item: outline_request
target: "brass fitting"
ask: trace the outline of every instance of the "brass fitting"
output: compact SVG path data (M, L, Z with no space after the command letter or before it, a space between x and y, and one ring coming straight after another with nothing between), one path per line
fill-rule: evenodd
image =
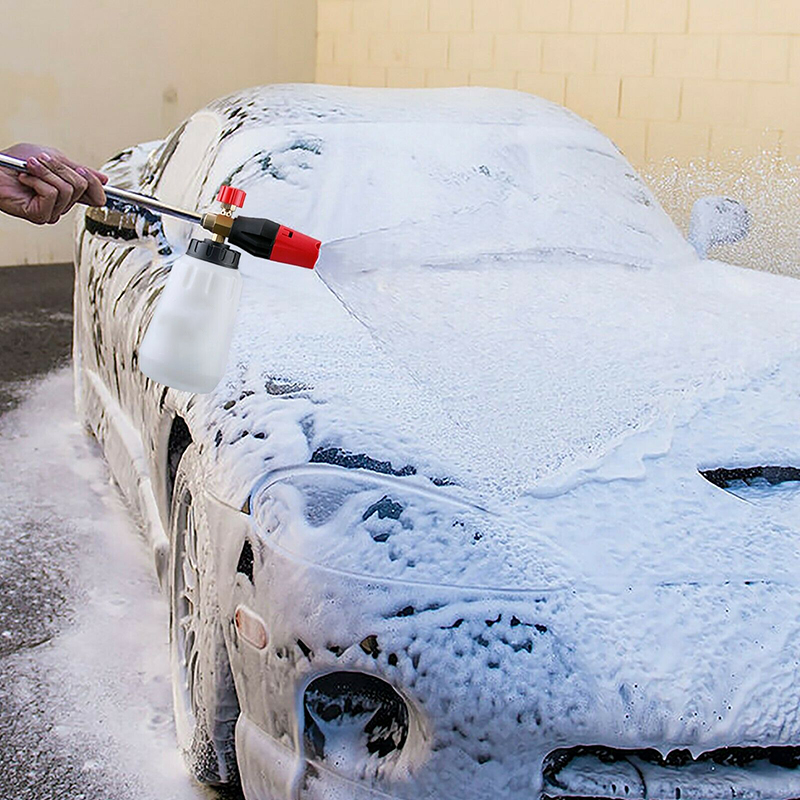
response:
M232 228L233 219L228 208L219 213L205 213L202 218L202 227L212 233L214 241L221 243L229 236Z

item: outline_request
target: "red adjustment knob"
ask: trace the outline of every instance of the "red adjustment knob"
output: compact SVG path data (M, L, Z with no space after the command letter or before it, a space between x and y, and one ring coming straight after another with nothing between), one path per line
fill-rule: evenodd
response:
M217 197L219 202L240 208L242 208L246 197L245 191L228 185L222 185L219 190Z

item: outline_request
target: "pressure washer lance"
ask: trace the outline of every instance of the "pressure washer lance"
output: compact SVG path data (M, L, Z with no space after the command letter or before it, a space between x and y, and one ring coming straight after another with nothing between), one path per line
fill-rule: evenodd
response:
M223 207L220 213L195 213L172 206L157 199L110 186L104 187L107 198L119 202L138 205L169 216L200 225L213 234L208 240L192 238L185 254L175 260L155 311L138 352L139 367L144 374L158 382L176 389L198 393L208 393L216 387L225 370L242 284L238 266L240 255L225 240L256 257L313 269L316 263L321 242L268 219L234 216L234 208L242 208L246 195L243 190L223 185L216 197ZM28 172L24 161L0 153L0 166L21 172Z

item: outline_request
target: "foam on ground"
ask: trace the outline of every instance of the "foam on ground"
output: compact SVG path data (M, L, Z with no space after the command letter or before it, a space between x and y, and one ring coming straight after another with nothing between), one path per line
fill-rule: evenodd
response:
M191 782L183 767L174 741L167 641L167 607L153 574L152 556L110 481L101 454L75 418L72 402L72 378L69 370L62 370L29 387L29 397L20 408L0 419L0 500L4 546L0 555L0 577L4 591L0 668L3 678L0 721L4 766L0 785L22 798L113 796L121 800L158 797L164 800L197 800L211 796Z

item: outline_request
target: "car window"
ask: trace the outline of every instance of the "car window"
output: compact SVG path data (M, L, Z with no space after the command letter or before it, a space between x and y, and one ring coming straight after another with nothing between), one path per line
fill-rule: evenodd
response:
M169 160L174 152L187 125L189 120L185 121L152 151L142 172L141 184L144 191L150 193L151 189L158 183Z
M213 157L221 131L221 122L216 114L204 111L193 116L183 128L178 141L155 187L155 195L166 202L195 210L200 189L209 164Z
M220 118L212 112L200 111L178 128L166 141L164 146L156 155L144 182L147 191L167 203L191 210L196 210L204 180L215 155L221 130ZM163 222L165 233L170 242L179 246L189 239L193 226L189 223L164 216Z

